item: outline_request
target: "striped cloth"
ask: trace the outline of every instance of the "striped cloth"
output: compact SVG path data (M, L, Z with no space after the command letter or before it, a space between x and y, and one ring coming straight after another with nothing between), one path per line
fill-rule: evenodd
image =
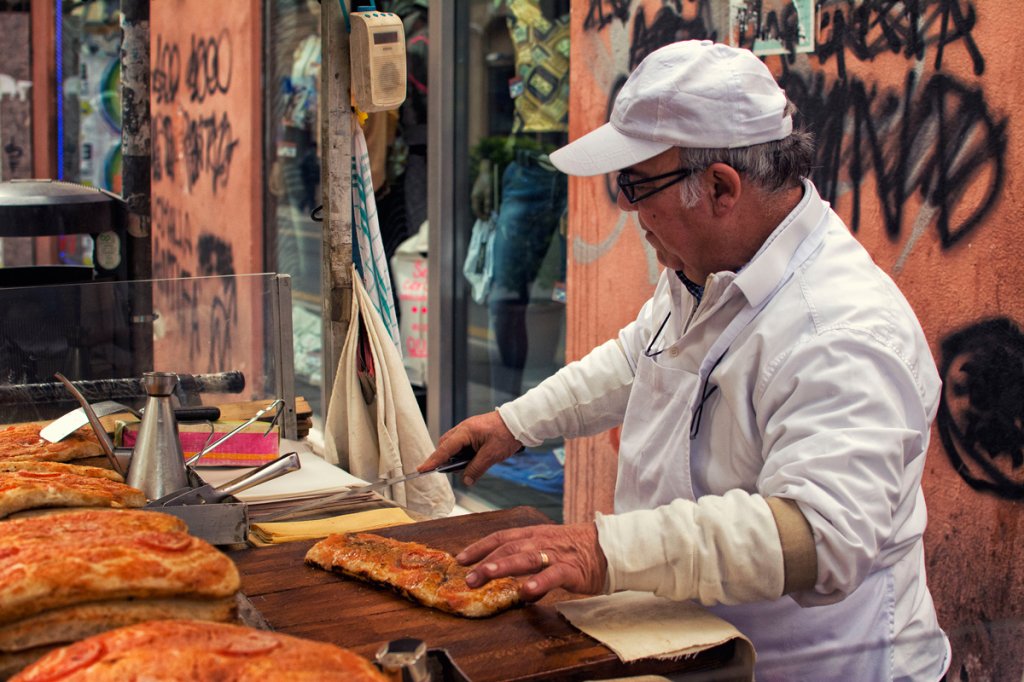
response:
M352 199L353 221L353 259L372 304L382 319L392 342L402 358L402 347L389 270L379 225L371 175L369 154L365 136L360 126L354 121L352 139Z

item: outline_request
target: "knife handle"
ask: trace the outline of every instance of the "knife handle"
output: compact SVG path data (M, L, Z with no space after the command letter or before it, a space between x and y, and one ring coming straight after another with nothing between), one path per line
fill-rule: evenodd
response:
M464 470L477 453L471 446L466 446L447 461L435 468L437 472L446 473L454 473Z
M174 414L177 421L182 422L207 421L216 421L220 419L221 413L219 408L210 406L203 406L199 407L184 407L174 408Z

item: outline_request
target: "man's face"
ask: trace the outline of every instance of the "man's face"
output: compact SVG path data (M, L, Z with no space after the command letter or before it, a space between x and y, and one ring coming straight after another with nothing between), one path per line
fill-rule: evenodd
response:
M623 193L619 192L618 205L622 210L638 212L636 218L645 233L645 237L655 250L660 263L674 270L683 270L687 277L702 285L710 271L705 271L703 264L707 262L708 250L714 248L712 237L713 233L708 222L709 213L706 197L702 197L699 203L691 210L683 206L680 194L681 185L676 183L631 205ZM653 177L681 169L678 150L673 148L657 156L622 170L632 181ZM653 181L650 186L637 186L635 195L639 196L671 181L671 178Z

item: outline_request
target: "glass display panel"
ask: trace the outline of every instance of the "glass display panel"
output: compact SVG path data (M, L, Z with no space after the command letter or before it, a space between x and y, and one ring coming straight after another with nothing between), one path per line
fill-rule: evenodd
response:
M281 397L292 363L281 355L280 325L275 322L275 311L280 310L277 275L263 274L126 282L110 282L0 289L0 371L0 424L54 419L79 406L53 376L57 371L76 383L89 401L115 400L137 409L144 405L145 394L134 380L150 370L196 375L198 388L194 396L203 405L219 405Z

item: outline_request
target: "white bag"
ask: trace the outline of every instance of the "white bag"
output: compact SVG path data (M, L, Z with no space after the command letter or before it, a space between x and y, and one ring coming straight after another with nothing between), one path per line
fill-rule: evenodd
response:
M339 364L325 424L325 458L360 478L369 481L412 473L435 449L399 355L385 326L353 268L353 299L349 327ZM432 475L390 487L392 499L401 506L431 517L446 517L455 505L454 495L445 475ZM360 382L359 334L361 318L370 344L374 376L367 389L372 398L367 404Z
M398 293L400 316L400 333L404 351L403 356L404 365L410 381L415 386L426 386L428 367L428 317L427 313L429 260L426 254L429 241L429 225L425 220L418 233L407 239L398 246L390 262L391 269Z
M494 233L497 221L497 214L492 212L490 218L486 221L479 219L475 222L462 273L471 284L471 295L475 302L482 304L486 302L493 274L494 248Z

